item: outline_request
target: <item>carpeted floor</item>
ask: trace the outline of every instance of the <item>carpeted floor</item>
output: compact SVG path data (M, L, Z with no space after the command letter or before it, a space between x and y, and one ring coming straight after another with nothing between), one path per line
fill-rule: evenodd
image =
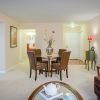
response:
M42 74L38 75L37 80L38 81L34 81L34 71L33 71L31 79L29 77L29 65L26 61L26 63L24 63L17 65L18 66L14 68L14 69L10 71L5 74L0 74L0 100L27 100L27 99L34 89L39 86L39 85L48 81L59 81L59 76L54 74L53 72L53 77L48 77L46 78L44 74ZM96 71L92 70L92 68L89 72L87 69L86 70L84 65L78 65L80 64L75 65L71 64L73 65L69 65L69 71L68 69L69 74L69 78L66 78L65 75L64 71L63 73L63 79L62 81L70 85L74 88L80 93L84 100L97 100L96 97L96 95L94 93L94 76L96 75Z
M77 60L71 59L69 61L69 65L84 65L84 62L80 60L76 59Z

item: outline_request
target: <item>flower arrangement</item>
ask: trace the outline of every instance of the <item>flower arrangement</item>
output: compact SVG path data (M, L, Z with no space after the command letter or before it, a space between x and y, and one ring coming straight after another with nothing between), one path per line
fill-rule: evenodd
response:
M52 47L52 45L55 40L53 39L55 31L53 30L50 32L45 33L45 38L43 39L47 42L48 46L48 47Z

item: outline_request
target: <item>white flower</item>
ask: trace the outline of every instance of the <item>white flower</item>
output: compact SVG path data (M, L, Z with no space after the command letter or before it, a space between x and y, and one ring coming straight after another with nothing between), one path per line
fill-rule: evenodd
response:
M51 47L53 42L56 41L52 38L54 38L54 35L55 31L54 30L50 32L46 32L45 34L45 38L44 39L47 43L49 48L50 47Z

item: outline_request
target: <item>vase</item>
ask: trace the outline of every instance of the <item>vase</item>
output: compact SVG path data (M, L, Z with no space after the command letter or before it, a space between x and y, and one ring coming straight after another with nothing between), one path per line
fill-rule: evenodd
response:
M53 51L53 48L51 47L47 47L46 50L47 55L52 55Z

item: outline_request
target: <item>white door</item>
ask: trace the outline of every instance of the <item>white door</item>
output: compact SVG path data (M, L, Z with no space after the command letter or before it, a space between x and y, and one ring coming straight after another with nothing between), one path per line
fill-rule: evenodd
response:
M68 48L69 51L70 49L71 53L70 59L80 59L80 33L72 32L68 32L70 33L66 33L66 44Z

